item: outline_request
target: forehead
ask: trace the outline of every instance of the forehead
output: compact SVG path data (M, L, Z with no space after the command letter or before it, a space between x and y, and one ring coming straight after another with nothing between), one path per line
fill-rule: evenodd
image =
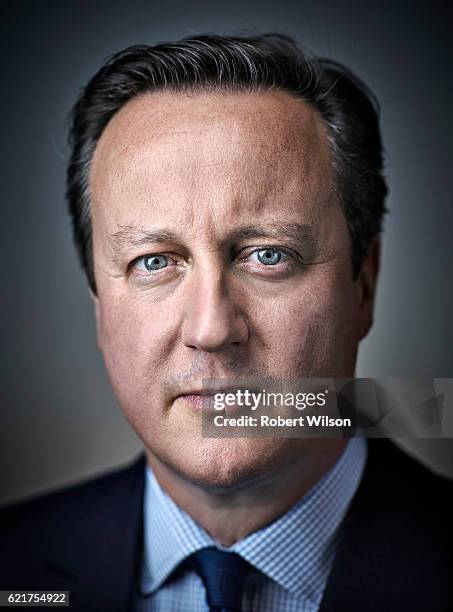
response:
M277 91L245 92L185 93L158 92L143 94L129 101L109 122L96 147L90 173L93 212L119 222L134 221L134 210L144 213L144 208L154 204L156 214L166 202L166 214L177 213L181 218L191 209L203 207L216 208L224 214L227 198L231 214L260 214L266 203L284 199L299 208L301 198L313 203L330 191L332 169L325 125L315 110L289 94Z

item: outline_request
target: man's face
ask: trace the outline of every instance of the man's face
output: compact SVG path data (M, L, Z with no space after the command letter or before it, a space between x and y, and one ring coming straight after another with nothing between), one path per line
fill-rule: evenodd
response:
M230 94L146 94L132 100L113 117L98 142L91 169L91 186L98 340L112 384L124 413L145 443L149 457L157 457L185 477L212 486L234 486L272 473L302 454L306 439L201 438L201 409L195 398L205 379L246 377L285 380L313 377L350 377L354 374L357 344L370 325L370 309L364 306L362 283L352 280L351 247L345 217L337 201L326 131L321 119L309 106L282 92Z

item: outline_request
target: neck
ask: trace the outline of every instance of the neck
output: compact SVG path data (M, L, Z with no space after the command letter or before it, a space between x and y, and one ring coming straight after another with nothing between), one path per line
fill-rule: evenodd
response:
M147 453L148 462L159 484L180 508L193 518L214 540L223 546L228 547L252 533L262 528L285 513L313 487L339 459L347 443L345 439L326 439L324 440L312 440L313 444L307 446L307 452L301 453L301 457L261 482L256 482L248 487L236 489L232 492L218 491L195 483L160 460L155 454Z

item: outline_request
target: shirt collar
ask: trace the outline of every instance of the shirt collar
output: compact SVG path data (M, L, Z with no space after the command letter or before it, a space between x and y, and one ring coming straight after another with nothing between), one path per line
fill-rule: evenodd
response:
M172 500L159 485L150 467L146 466L144 505L144 549L141 584L143 593L149 594L157 590L184 559L197 550L209 546L238 553L257 569L297 597L305 597L313 601L319 601L333 561L338 533L338 528L359 485L365 464L367 451L365 439L352 438L335 464L312 489L283 515L265 527L251 534L227 549L214 541L204 529L199 525Z

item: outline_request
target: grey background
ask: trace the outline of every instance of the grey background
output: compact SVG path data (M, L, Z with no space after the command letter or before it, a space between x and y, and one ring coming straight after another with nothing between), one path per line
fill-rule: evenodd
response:
M1 160L2 182L1 230L2 263L2 405L0 427L0 501L11 500L87 476L129 460L142 446L123 418L112 392L96 345L93 313L85 281L77 262L64 201L67 113L81 87L110 53L138 42L151 43L209 31L226 34L273 30L288 32L315 52L345 62L368 82L380 99L391 194L385 234L383 262L374 329L361 348L357 375L375 377L453 377L452 343L453 339L452 176L452 7L451 2L281 1L234 0L224 3L117 1L78 2L16 1L1 4ZM453 475L453 440L419 440L410 448L436 469Z

